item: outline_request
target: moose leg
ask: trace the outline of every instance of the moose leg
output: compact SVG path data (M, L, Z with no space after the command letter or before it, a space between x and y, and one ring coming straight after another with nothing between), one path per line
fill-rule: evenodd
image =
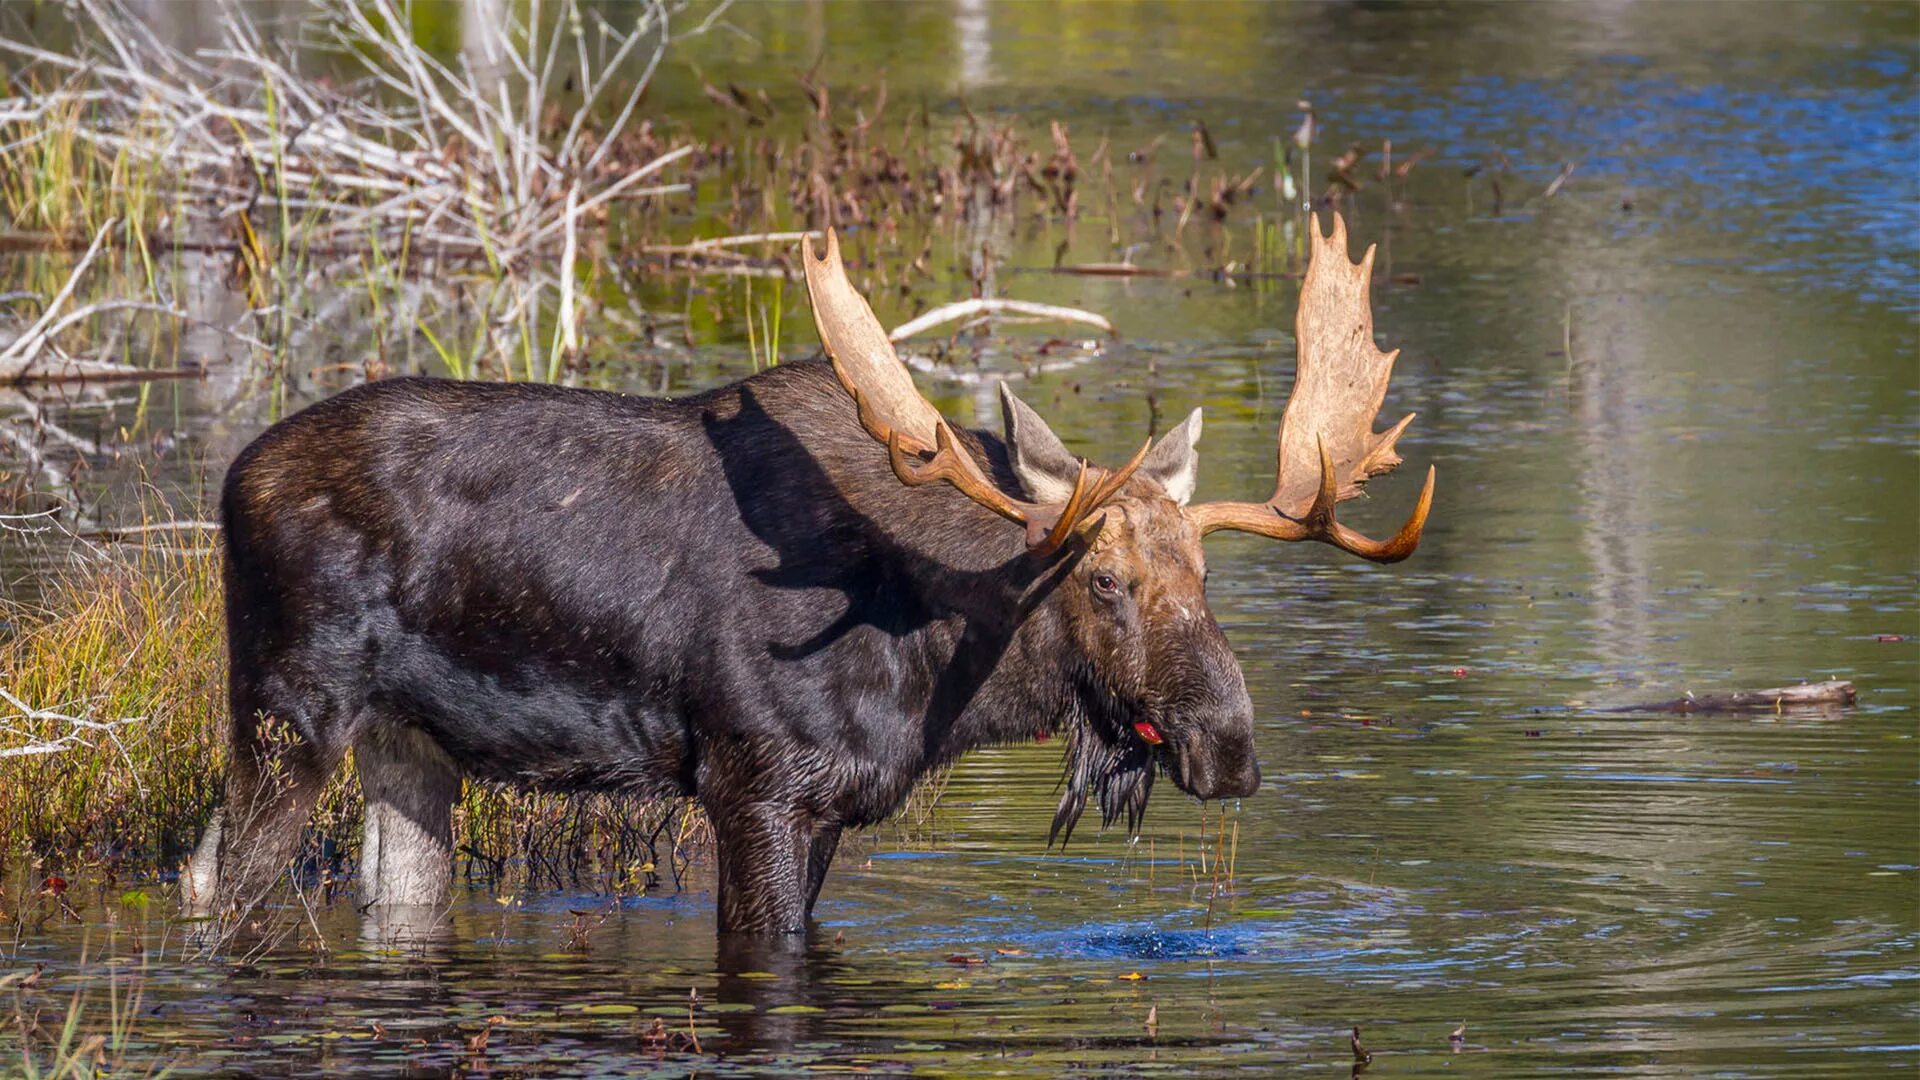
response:
M220 914L249 908L260 901L296 852L307 821L327 779L339 762L343 752L331 735L337 710L324 694L264 693L237 678L231 692L234 709L225 782L225 798L197 849L187 876L189 909L197 914Z
M355 760L366 803L360 874L362 905L441 907L449 899L452 856L452 809L459 796L462 772L438 744L422 731L393 724L378 724L369 728L355 743Z
M719 932L763 934L804 932L806 925L808 872L811 831L790 806L754 802L748 806L707 807L715 830L718 867L717 923Z
M807 874L806 915L810 918L830 867L842 832L841 825L820 825L813 831L809 846Z

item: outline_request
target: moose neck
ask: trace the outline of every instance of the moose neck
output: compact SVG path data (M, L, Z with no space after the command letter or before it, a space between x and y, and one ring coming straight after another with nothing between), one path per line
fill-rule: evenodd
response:
M879 593L866 600L891 609L885 617L896 627L892 656L916 670L900 683L902 713L924 719L923 755L930 766L976 747L1029 740L1038 732L1056 730L1074 714L1080 695L1058 594L1074 564L1075 548L1045 559L1028 553L1022 528L974 502L945 483L905 486L888 466L886 452L862 430L852 402L825 362L803 361L781 365L718 397L712 410L723 424L740 423L759 446L800 431L807 438L790 444L819 476L813 485L792 485L772 494L773 512L760 530L780 550L783 563L825 559L820 578L862 582ZM1009 489L1016 482L998 436L962 430L955 434L989 474ZM817 524L795 531L792 522L818 522L823 514L841 523L834 535L861 538L856 548L819 546ZM759 479L742 467L742 486Z
M1070 551L1046 558L1026 554L1018 529L980 510L982 531L954 556L978 558L978 538L983 534L1009 537L1002 563L985 571L953 571L938 551L929 551L922 579L922 596L937 615L927 628L935 646L921 652L932 694L926 710L928 749L939 762L979 747L1024 742L1059 731L1079 709L1079 685L1059 590L1073 587L1069 578L1078 553Z

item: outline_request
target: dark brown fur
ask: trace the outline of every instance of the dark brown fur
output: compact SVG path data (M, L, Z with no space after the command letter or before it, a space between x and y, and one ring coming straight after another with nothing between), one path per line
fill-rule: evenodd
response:
M550 788L696 796L718 836L720 927L732 931L793 931L804 926L843 828L871 825L897 810L918 777L975 747L1070 730L1068 780L1054 829L1069 831L1089 795L1136 826L1156 770L1199 797L1250 795L1257 786L1249 699L1229 648L1206 606L1200 540L1149 467L1129 482L1095 541L1044 558L1027 552L1021 530L944 486L902 487L826 365L805 361L679 402L543 387L394 379L349 391L277 424L238 457L223 492L233 740L227 807L202 851L199 884L221 904L251 903L285 863L320 787L350 746L390 749L399 730L427 738L406 760L447 761L475 778ZM381 810L429 855L444 850L445 815L397 796ZM1021 483L1001 438L980 434L967 445L1010 490ZM1151 748L1134 731L1149 719L1167 739ZM395 884L394 904L435 899ZM450 798L437 779L429 803Z

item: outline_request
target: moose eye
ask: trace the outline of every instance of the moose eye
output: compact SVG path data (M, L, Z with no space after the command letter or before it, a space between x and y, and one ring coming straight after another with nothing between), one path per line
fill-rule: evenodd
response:
M1098 591L1105 594L1114 594L1118 592L1120 587L1116 578L1106 573L1099 573L1093 576L1093 584Z

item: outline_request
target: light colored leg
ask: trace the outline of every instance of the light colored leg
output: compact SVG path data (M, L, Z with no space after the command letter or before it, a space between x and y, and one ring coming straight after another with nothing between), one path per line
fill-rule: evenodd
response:
M181 875L181 883L186 910L189 915L203 917L213 913L215 892L219 879L219 854L224 818L224 808L216 808L213 816Z
M461 770L433 739L416 729L381 724L360 737L355 744L355 760L366 803L360 874L362 905L444 907L449 899L452 862L451 814L460 792Z

